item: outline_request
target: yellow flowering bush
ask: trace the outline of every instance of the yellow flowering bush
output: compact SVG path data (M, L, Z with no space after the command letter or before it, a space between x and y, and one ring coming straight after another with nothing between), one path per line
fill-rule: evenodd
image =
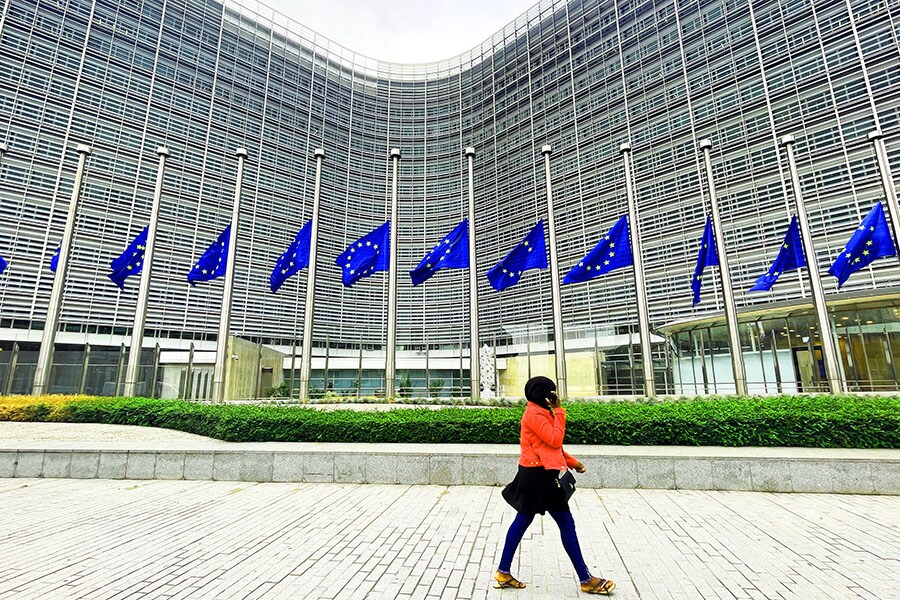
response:
M66 395L57 394L40 396L20 395L0 396L0 420L13 421L68 421L66 408L74 401L86 399L90 396Z

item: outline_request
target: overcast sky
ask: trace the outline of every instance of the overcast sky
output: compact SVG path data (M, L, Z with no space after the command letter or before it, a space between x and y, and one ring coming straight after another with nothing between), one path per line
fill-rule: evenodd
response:
M536 0L276 0L259 0L269 6L351 50L374 59L404 63L422 63L446 59L460 54L480 44L535 4Z

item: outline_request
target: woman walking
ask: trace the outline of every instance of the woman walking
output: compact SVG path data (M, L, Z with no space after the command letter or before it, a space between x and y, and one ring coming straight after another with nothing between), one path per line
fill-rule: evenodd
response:
M518 513L509 529L498 569L495 575L494 588L526 588L525 584L513 577L510 572L513 557L526 531L537 513L549 513L559 527L563 545L572 562L580 581L582 591L591 594L609 594L616 586L612 580L592 576L584 561L566 496L559 483L559 476L569 467L581 474L585 471L584 465L562 449L566 422L566 413L555 392L557 385L547 377L539 376L530 379L525 386L525 395L528 401L521 423L520 438L521 453L516 477L502 492L503 497Z

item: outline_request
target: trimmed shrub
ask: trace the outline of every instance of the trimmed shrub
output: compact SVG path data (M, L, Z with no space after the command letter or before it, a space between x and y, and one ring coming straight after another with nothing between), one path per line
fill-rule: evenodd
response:
M522 407L474 408L397 408L387 411L324 410L306 407L274 405L213 405L182 401L127 398L57 397L49 398L14 397L0 399L0 420L87 422L162 427L235 442L265 441L403 443L518 443ZM623 401L571 404L567 410L566 444L848 447L853 448L900 448L900 398L821 395L652 401Z

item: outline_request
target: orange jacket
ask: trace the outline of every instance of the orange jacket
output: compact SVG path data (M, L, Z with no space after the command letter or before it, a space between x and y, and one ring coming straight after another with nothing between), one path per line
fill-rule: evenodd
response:
M548 470L558 470L563 471L570 467L575 467L578 463L577 459L563 450L562 445L565 433L566 419L566 412L564 408L556 408L552 412L545 409L532 402L528 402L521 421L520 440L521 451L519 465L528 467L541 466Z

